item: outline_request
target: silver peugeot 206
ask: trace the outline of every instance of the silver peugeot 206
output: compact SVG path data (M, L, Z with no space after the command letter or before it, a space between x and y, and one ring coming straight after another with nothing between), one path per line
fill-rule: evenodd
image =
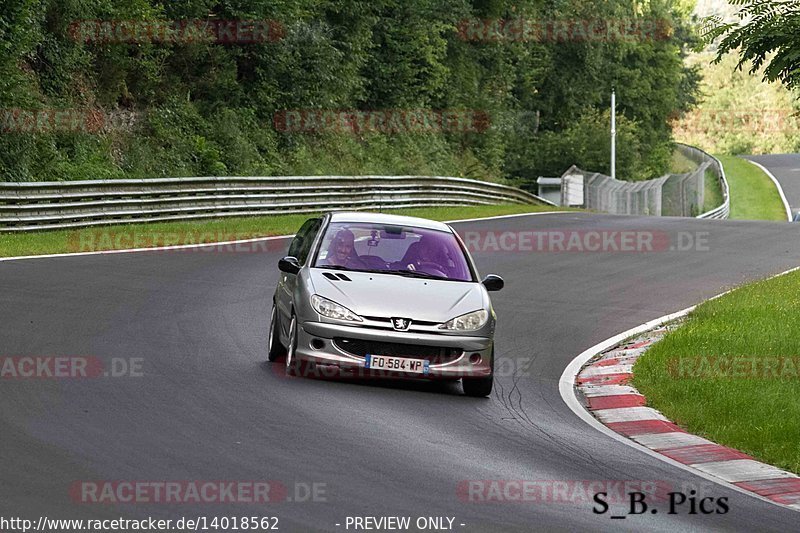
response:
M471 396L489 396L493 384L495 315L488 292L500 290L505 284L500 276L490 275L480 281L473 261L458 234L447 224L419 218L371 213L338 212L306 220L291 242L287 256L279 261L280 276L273 300L269 338L269 360L274 362L285 355L286 374L295 375L375 377L462 380L464 394Z

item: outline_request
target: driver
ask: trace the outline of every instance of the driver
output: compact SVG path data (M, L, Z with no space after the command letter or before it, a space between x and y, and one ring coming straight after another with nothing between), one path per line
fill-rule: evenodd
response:
M361 262L355 252L354 246L355 244L355 237L351 230L345 228L340 230L335 234L328 247L328 253L324 261L323 265L336 266L359 267Z
M416 267L423 267L423 271L426 266L433 267L445 275L448 271L449 262L447 252L442 243L432 235L424 235L417 243L416 257L412 264Z

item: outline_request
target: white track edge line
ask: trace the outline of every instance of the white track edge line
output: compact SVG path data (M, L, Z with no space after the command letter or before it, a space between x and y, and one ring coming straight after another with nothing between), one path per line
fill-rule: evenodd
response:
M698 304L655 319L620 333L597 344L583 351L570 362L559 379L559 391L563 401L576 415L590 426L615 440L640 451L656 459L707 480L738 492L772 504L781 508L800 512L800 508L795 508L776 502L758 494L744 489L733 484L674 460L640 444L612 430L595 418L579 401L575 392L575 380L581 368L591 359L598 354L613 347L626 339L653 329L679 318L684 317L694 310ZM791 273L800 270L798 266L769 277L764 280L777 278ZM706 301L717 299L735 289L731 289L710 298Z
M264 241L286 239L293 237L295 235L290 235L270 236L247 239L182 245L109 250L70 253L50 254L9 257L0 257L0 262L34 259L56 258L61 257L75 257L97 255L105 255L127 253L150 252L162 250L171 250L186 249L221 246ZM579 213L581 211L540 211L542 212L524 213L448 221L444 221L446 224L526 216L558 214Z
M172 250L225 246L229 245L291 238L294 235L283 235L281 236L273 236L227 241L210 242L198 244L178 245L170 246L107 250L97 251L54 254L47 254L11 257L0 257L0 262L33 259L55 258L66 257L77 257L97 255L105 255Z
M743 159L745 160L761 169L772 181L776 187L786 212L788 221L792 221L793 219L791 208L786 197L783 189L780 183L774 175L766 167L759 163L755 161L748 159Z
M449 224L467 222L486 220L502 219L519 217L539 215L562 214L579 214L586 213L586 211L559 211L555 210L553 211L546 211L500 215L485 217L462 219L448 221L444 221L444 223Z

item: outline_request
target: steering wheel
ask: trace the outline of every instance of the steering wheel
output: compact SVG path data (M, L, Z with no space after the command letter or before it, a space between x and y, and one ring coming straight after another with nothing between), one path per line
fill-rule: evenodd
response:
M440 276L445 278L449 277L446 272L443 271L441 265L436 263L432 262L423 261L416 264L418 270L434 275Z

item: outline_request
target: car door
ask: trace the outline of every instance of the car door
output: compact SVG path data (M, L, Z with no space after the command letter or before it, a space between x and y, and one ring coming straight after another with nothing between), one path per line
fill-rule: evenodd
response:
M297 281L297 275L281 272L276 293L276 304L280 318L281 334L283 341L288 341L288 331L293 303L293 297ZM311 248L323 221L319 218L313 218L306 221L291 241L287 255L297 258L300 265L304 266L308 260Z

